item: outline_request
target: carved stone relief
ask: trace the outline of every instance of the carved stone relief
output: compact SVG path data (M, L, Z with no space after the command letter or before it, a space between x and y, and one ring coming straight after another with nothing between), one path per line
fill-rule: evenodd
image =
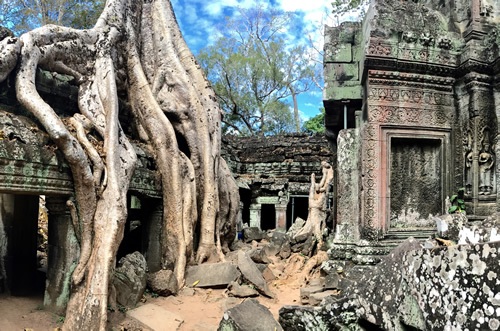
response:
M481 196L488 196L496 193L496 176L495 171L496 157L494 152L496 143L491 137L491 128L482 121L483 123L479 125L480 130L476 138L474 138L471 129L467 130L467 136L465 148L465 168L466 194L470 196L474 195L474 186L477 186L477 194ZM477 170L475 170L474 162L477 164ZM475 140L477 141L477 145L474 149Z
M402 228L425 227L434 226L433 216L442 214L442 167L441 146L439 140L398 138L392 138L391 142L390 187L390 228Z

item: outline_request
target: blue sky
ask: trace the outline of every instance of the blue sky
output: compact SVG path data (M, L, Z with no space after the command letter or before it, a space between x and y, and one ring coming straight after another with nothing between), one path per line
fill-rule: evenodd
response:
M212 43L217 37L217 26L223 22L225 17L234 15L239 7L244 8L252 7L256 4L257 0L171 0L179 24L184 37L192 52L196 55L200 49ZM270 6L287 11L296 12L299 20L302 20L295 25L303 31L290 31L289 35L293 35L297 38L305 38L309 36L315 40L316 49L323 49L323 38L322 33L324 24L328 22L332 8L330 0L269 0L259 2L264 6ZM317 115L322 104L322 91L317 88L298 96L299 109L304 120ZM304 31L312 31L308 34L302 33Z

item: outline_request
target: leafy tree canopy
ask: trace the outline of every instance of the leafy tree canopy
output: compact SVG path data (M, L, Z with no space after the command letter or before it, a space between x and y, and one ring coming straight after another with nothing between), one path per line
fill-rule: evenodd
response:
M317 115L311 118L304 123L303 127L303 131L309 132L312 133L324 133L325 131L324 118L325 120L325 108L322 107L320 110L321 110L320 114Z
M89 28L94 25L105 4L104 0L85 1L81 0L0 0L0 26L5 26L12 30L18 35L38 27L48 24L54 24L76 28Z
M294 25L294 14L272 9L265 9L258 5L252 8L239 10L239 15L227 20L219 30L220 35L214 44L201 50L197 57L213 86L224 113L223 122L225 132L251 135L256 134L275 134L300 130L300 121L298 112L297 95L310 89L316 78L316 64L313 60L315 54L307 44L298 42L290 35L291 31L297 31ZM288 99L291 95L294 112L291 111Z
M332 13L336 16L341 16L348 13L352 13L356 12L358 16L363 17L365 13L364 11L369 3L369 0L335 0L331 3L333 8Z

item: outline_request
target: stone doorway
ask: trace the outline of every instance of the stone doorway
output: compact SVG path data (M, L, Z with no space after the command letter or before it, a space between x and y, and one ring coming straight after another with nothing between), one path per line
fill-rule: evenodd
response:
M8 294L16 296L25 296L43 293L45 283L46 275L44 271L38 269L37 252L38 214L39 216L39 196L35 195L22 195L6 194L0 193L0 293Z
M274 204L262 204L261 207L261 218L260 229L264 231L274 229L276 228L276 209Z
M396 135L389 138L390 146L388 146L389 157L387 169L388 173L388 207L389 231L396 231L432 227L434 223L432 216L443 214L446 177L444 157L444 150L445 140L430 136L419 136L412 136L406 135Z

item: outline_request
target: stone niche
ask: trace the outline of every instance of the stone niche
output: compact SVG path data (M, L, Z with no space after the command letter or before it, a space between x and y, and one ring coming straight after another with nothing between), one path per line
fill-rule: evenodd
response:
M431 216L443 214L443 186L446 175L445 168L445 162L442 151L443 140L426 137L418 137L418 135L407 135L406 137L398 136L391 137L388 145L388 177L387 181L388 191L387 207L389 223L387 231L418 227L432 227L434 222Z
M379 247L381 252L386 251L383 245L410 236L426 238L433 226L432 217L446 212L446 199L464 187L467 218L479 221L500 210L499 185L500 165L498 161L500 150L498 119L500 112L500 2L475 0L413 1L372 0L363 22L346 22L337 27L326 27L324 67L325 71L324 103L326 110L325 126L332 143L337 145L338 193L336 219L336 244L340 255L356 260L362 254L361 243L370 242L371 247Z

